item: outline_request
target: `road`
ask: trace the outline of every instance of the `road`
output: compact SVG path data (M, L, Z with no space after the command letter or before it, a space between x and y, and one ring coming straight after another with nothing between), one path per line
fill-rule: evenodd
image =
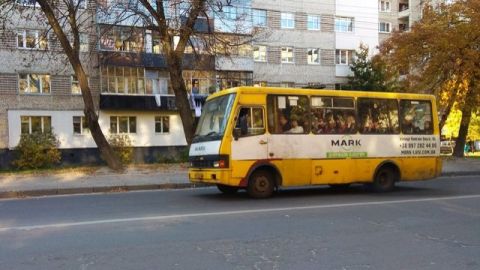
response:
M215 188L81 195L8 200L0 200L0 269L436 269L480 269L480 176L445 177L425 182L400 183L394 192L386 194L371 194L359 186L355 186L346 191L335 191L326 187L283 190L273 198L266 200L252 200L243 193L232 196L221 195Z

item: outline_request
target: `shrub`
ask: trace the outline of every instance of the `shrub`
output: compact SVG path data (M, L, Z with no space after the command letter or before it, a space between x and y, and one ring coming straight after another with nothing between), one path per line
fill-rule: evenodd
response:
M42 133L38 132L30 134L23 134L22 133L19 144L14 148L16 157L12 164L15 167L19 169L30 169L47 168L59 163L61 160L61 154L58 148L59 142L55 135L51 132Z
M132 141L129 135L127 134L111 134L108 139L108 141L111 146L113 150L118 156L123 165L124 164L132 163L133 159L133 152Z

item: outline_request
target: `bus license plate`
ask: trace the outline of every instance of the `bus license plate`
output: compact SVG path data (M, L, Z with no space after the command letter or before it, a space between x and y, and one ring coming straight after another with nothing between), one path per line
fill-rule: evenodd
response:
M203 179L203 173L195 173L194 176L195 179Z

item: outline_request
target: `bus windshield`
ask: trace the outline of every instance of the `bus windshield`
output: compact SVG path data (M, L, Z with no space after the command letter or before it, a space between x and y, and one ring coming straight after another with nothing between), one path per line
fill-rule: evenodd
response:
M206 102L202 109L202 113L192 143L198 142L211 141L222 139L227 123L235 98L235 94L229 94L219 97L215 98Z

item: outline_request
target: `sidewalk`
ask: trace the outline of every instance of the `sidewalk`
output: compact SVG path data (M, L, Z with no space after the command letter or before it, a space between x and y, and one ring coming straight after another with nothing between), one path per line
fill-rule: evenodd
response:
M124 173L116 173L107 168L103 167L87 169L74 169L55 172L36 174L0 174L0 198L69 194L103 192L116 192L136 190L165 189L184 188L200 186L192 184L188 181L187 170L187 164L159 164L155 165L143 165L128 167ZM443 168L443 175L449 176L462 175L480 175L480 159L458 159L449 157L444 159Z

